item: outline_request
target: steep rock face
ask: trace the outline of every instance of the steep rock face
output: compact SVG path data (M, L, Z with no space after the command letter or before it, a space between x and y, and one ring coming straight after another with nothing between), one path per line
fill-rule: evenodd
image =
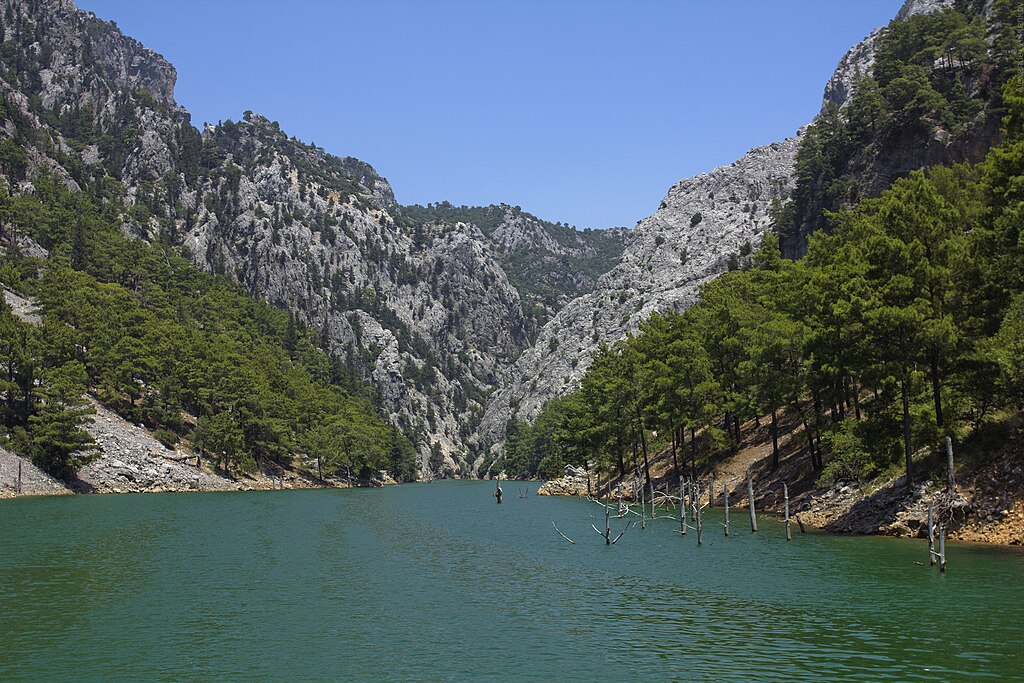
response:
M577 388L596 348L602 342L613 343L638 328L641 321L655 311L687 308L695 301L700 285L727 271L730 257L741 250L757 249L770 220L767 212L772 199L786 200L795 184L794 167L799 136L753 150L735 163L679 183L671 189L658 211L642 222L626 237L625 250L619 264L599 280L594 290L572 301L542 329L535 344L519 358L489 404L480 428L482 443L500 447L509 420L532 421L547 400ZM825 87L822 107L847 104L856 78L871 71L875 56L876 42L883 29L877 29L845 53ZM898 14L899 20L951 6L954 0L907 0ZM923 160L919 157L892 160L892 166L920 168Z
M652 311L689 306L700 284L728 269L730 255L757 246L767 226L768 204L790 192L795 138L757 149L732 165L675 185L658 211L632 231L581 232L532 217L510 206L471 208L466 216L398 206L390 185L370 165L353 158L338 158L287 137L276 124L254 114L198 132L173 98L175 71L165 59L65 0L1 0L4 45L0 57L0 136L27 149L27 169L4 170L16 190L26 189L32 172L47 168L71 187L97 189L104 174L118 178L127 189L124 231L144 239L158 239L186 247L197 264L235 280L319 331L326 347L377 387L380 406L419 444L422 470L455 467L474 446L489 394L502 382L479 429L487 443L500 441L508 418L529 419L545 399L574 387L598 342L618 340ZM845 103L854 74L870 67L876 32L844 57L826 92L826 100ZM908 0L900 15L929 11L949 0Z
M189 114L173 101L176 70L159 55L119 32L114 25L77 10L71 0L6 0L2 3L5 52L0 87L10 107L20 113L32 127L49 130L56 149L50 155L37 155L35 165L53 169L74 187L71 177L78 166L97 166L131 186L141 181L158 180L179 170L181 152L199 139L189 124Z
M601 342L612 343L637 330L641 321L657 310L684 309L694 302L701 284L727 271L730 257L759 244L770 224L768 212L773 199L785 200L793 184L792 173L797 137L754 149L735 163L678 183L670 189L660 208L627 235L624 254L618 265L600 278L594 290L570 302L541 332L536 343L513 366L505 383L489 404L481 428L481 438L490 444L502 440L509 419L532 421L546 400L574 389L591 362L593 352Z
M417 434L423 451L421 466L426 470L431 445L449 457L452 468L461 460L483 406L481 399L492 387L498 373L518 355L528 342L519 294L491 254L483 235L475 226L463 223L407 224L395 210L390 186L365 163L336 158L287 138L273 122L249 112L243 121L206 129L204 144L223 153L218 166L205 173L186 206L196 213L180 240L204 268L233 277L252 293L294 313L299 321L320 331L323 344L374 383L382 409L408 433ZM348 175L355 168L359 179Z
M239 123L227 121L198 132L172 97L176 72L163 58L66 0L1 0L3 49L0 53L0 137L26 150L27 168L3 169L13 191L31 191L31 175L43 170L57 174L70 189L100 192L104 175L116 178L124 185L123 230L131 236L183 246L198 265L239 282L245 289L294 314L297 321L317 330L323 343L350 371L375 385L379 407L419 445L422 471L456 470L466 461L486 399L502 373L528 345L542 323L572 297L587 289L621 252L621 237L595 237L533 218L506 206L479 223L447 216L408 218L397 204L391 185L368 164L352 157L337 157L288 137L277 124L248 111ZM541 296L528 287L539 282L551 286ZM517 276L515 283L505 272L506 264Z
M453 206L445 201L435 205L402 207L402 213L411 219L425 222L470 223L478 227L483 234L496 260L500 263L523 300L530 339L534 340L540 328L572 299L593 289L599 276L609 270L621 257L626 230L619 228L580 231L563 224L544 221L516 207L503 204L484 207Z

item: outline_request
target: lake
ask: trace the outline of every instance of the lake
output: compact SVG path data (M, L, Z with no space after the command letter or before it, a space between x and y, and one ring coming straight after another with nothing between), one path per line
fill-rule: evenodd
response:
M947 575L927 566L926 542L799 533L787 544L779 520L759 519L760 532L751 535L746 511L733 511L731 537L722 535L720 509L709 511L702 548L668 519L632 529L614 546L606 546L589 524L603 525L602 509L591 501L533 496L537 484L504 482L505 504L495 505L492 483L451 481L374 489L80 496L0 501L3 536L0 562L0 680L180 681L498 681L650 680L655 681L943 681L1024 680L1024 552L1006 548L949 544ZM551 521L577 543L571 546L552 529Z

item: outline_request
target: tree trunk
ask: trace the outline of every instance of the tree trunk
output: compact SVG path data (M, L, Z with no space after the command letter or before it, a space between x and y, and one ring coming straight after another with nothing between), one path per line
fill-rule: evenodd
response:
M646 435L646 429L641 421L640 430L640 434L644 467L646 480L646 484L651 494L652 512L653 517L653 490L650 473Z
M624 460L623 449L621 443L621 437L617 436L616 440L617 446L617 456L618 464L620 475L620 479L625 479L626 470Z
M702 509L700 501L701 495L699 480L696 481L696 491L695 495L696 501L696 508L697 542L698 547L702 545Z
M671 448L674 470L677 476L677 480L681 477L680 472L677 455L677 437L678 433L673 424L671 427L672 433Z
M691 459L692 469L691 471L695 474L696 470L697 450L697 441L694 427L690 427L690 431Z
M951 493L955 490L956 486L955 475L953 446L951 437L947 436L945 439L945 445L947 457L947 490Z
M786 537L787 541L791 541L792 539L790 516L788 484L783 483L784 491L784 516Z
M927 516L928 530L928 541L929 563L933 567L936 562L936 556L934 550L934 546L935 532L933 514L933 505L929 503Z
M747 474L748 500L751 529L752 532L757 532L757 526L755 506L751 472L748 469Z
M773 445L772 470L776 470L779 465L778 425L777 410L774 404L772 405L771 416L772 439Z
M729 490L727 485L724 492L724 534L727 538L729 535Z
M933 396L935 410L936 422L937 427L941 430L944 425L944 419L942 407L941 388L941 383L939 373L939 357L937 352L933 351L931 355L931 376Z
M909 405L909 377L905 375L901 381L901 390L903 413L903 428L904 448L906 464L906 483L908 488L913 484L913 473L911 437L911 427Z
M852 382L853 394L853 405L855 413L855 418L858 422L862 419L860 406L859 399L859 395L860 387L855 380Z
M681 482L680 487L680 519L681 529L680 533L683 535L687 535L687 501L686 501L688 489L689 488L688 483Z

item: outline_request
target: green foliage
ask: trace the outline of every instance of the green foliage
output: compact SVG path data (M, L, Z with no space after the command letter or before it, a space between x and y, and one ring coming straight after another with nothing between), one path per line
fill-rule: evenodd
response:
M38 409L29 418L27 450L35 464L45 471L56 476L68 476L94 457L98 449L92 437L82 427L94 411L83 398L87 377L84 366L76 361L71 361L50 369L44 374Z
M828 212L856 205L861 198L881 192L880 178L907 173L905 159L919 158L935 137L977 137L981 143L997 125L1002 111L1002 86L1015 72L1021 49L1020 38L1007 22L1017 23L1023 0L1000 0L987 25L977 3L961 2L950 8L890 23L878 40L873 72L857 77L849 102L842 111L830 104L807 130L800 143L796 161L796 185L788 211L773 211L774 230L787 237L791 253L802 253L806 236L816 230L833 228ZM955 154L936 161L956 161Z
M1018 294L1009 308L998 332L993 341L993 351L1001 371L1002 389L1011 403L1019 410L1024 410L1024 294Z
M206 275L164 245L150 245L121 236L118 213L109 205L98 206L84 193L71 194L50 177L34 178L35 196L0 196L0 220L47 246L53 254L47 262L24 258L8 248L1 272L7 285L37 298L43 321L38 329L14 319L8 310L0 315L0 365L5 371L3 425L10 433L26 430L25 449L52 471L69 474L83 459L69 454L71 445L89 451L71 428L82 423L84 407L70 398L71 376L79 399L87 387L110 407L133 421L141 421L168 437L183 430L181 412L193 413L199 421L187 438L225 470L253 471L261 461L288 462L315 425L332 425L337 437L331 446L341 451L351 472L366 477L383 468L402 480L412 476L415 461L412 446L391 430L364 397L332 382L334 363L318 346L319 338L284 313L244 295L238 287L221 278Z
M154 437L162 444L168 448L174 448L179 442L179 437L174 431L164 428L159 428L154 431Z
M858 423L854 420L846 419L824 436L825 447L830 452L832 457L821 473L821 479L827 482L848 481L863 482L873 472L872 459L862 440L857 434Z
M533 426L513 424L506 447L515 472L547 476L555 464L595 462L604 470L633 471L654 432L670 436L677 468L701 465L711 449L738 442L740 421L785 410L803 424L807 460L828 480L858 480L903 466L912 482L914 454L923 449L938 450L946 435L959 439L968 428L977 428L996 406L1024 409L1024 288L1020 228L1024 223L1024 84L1017 78L1005 85L1006 139L982 164L911 173L878 197L831 216L836 232L811 236L807 255L799 261L782 260L778 238L770 233L744 269L730 272L702 287L699 301L683 314L656 315L644 323L640 334L598 350L576 393L547 405ZM831 135L844 136L844 121L825 118L818 124ZM826 145L816 151L816 163L829 164ZM899 82L906 70L896 70L886 85ZM781 205L772 208L774 217L783 214ZM772 419L773 442L779 437Z

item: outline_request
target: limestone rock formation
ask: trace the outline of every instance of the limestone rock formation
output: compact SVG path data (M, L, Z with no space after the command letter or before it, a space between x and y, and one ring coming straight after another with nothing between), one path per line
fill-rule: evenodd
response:
M695 301L700 285L726 271L731 257L757 246L770 226L768 211L773 199L784 200L793 186L792 170L797 137L752 150L735 163L678 183L670 189L660 208L628 234L624 253L618 265L600 278L594 290L572 301L542 329L537 341L513 366L508 379L489 404L481 428L481 437L490 443L501 441L508 419L531 421L548 399L574 389L591 362L591 356L601 342L612 343L637 330L641 322L654 311L683 310Z
M576 388L600 342L612 343L637 330L641 321L656 311L683 310L695 301L700 285L727 271L731 255L757 248L770 224L768 210L774 198L785 202L794 186L794 164L800 135L754 149L729 166L679 182L671 188L657 211L639 224L626 238L625 250L618 265L600 278L594 290L569 303L540 333L536 343L519 358L489 404L480 428L481 442L500 448L509 420L532 421L546 401ZM845 53L825 87L823 106L845 104L851 95L854 79L872 67L879 28ZM952 0L907 0L897 16L901 19L953 5Z

